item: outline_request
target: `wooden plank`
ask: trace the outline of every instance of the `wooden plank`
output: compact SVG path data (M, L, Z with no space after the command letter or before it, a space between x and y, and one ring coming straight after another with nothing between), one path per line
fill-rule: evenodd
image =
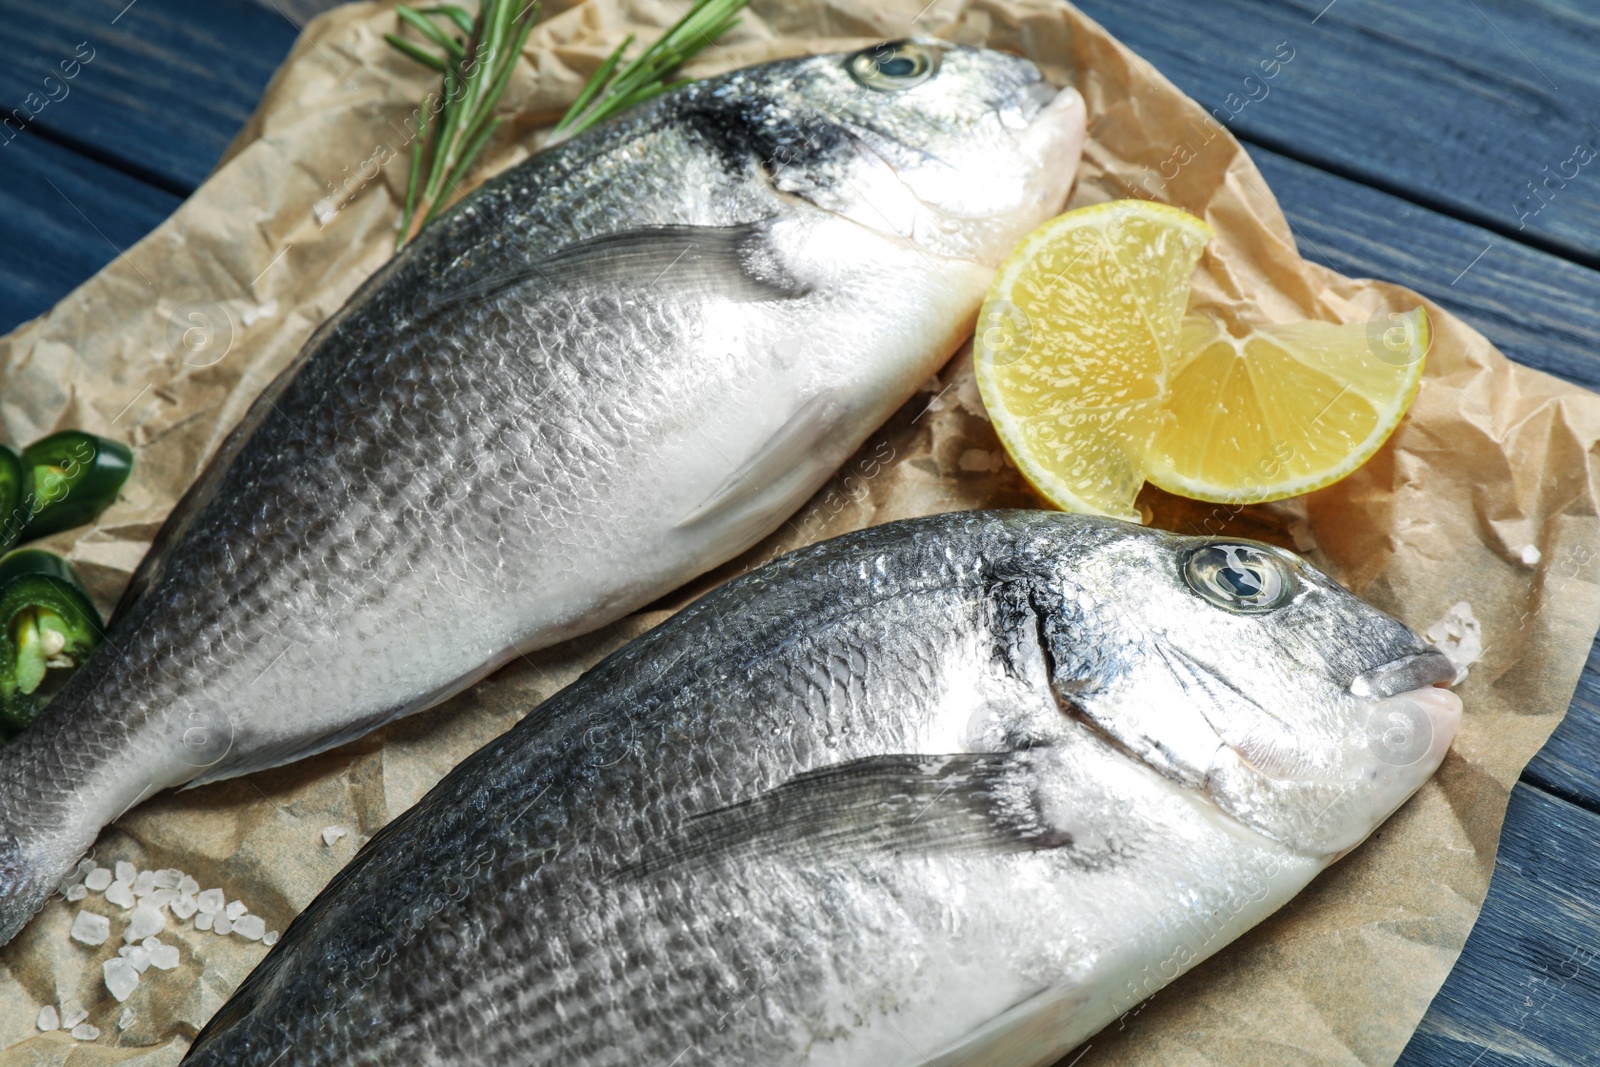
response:
M25 132L0 149L0 268L0 333L44 312L172 213L180 202L179 198Z
M174 193L185 194L199 184L252 111L273 72L287 54L299 31L286 16L249 0L69 0L41 4L27 0L0 0L0 114L11 120L0 141L20 126Z
M1524 771L1523 780L1592 811L1600 812L1600 642L1591 652L1566 718L1546 745ZM1599 840L1593 846L1600 848Z
M1585 0L1408 0L1391 4L1344 0L1212 0L1201 13L1164 0L1081 0L1078 5L1243 137L1506 235L1516 235L1587 264L1600 267L1600 62L1600 21ZM1279 63L1268 80L1262 61Z
M1600 1067L1600 848L1600 816L1521 784L1513 792L1499 858L1485 907L1462 955L1399 1062L1402 1067L1528 1067L1531 1063L1564 1067Z
M1592 340L1600 334L1600 271L1580 265L1258 147L1250 147L1250 153L1293 226L1301 255L1352 276L1378 278L1404 284L1430 297L1477 328L1511 358L1590 388L1600 388L1600 354Z
M297 25L302 26L316 16L340 4L343 0L250 0L268 9L278 11Z

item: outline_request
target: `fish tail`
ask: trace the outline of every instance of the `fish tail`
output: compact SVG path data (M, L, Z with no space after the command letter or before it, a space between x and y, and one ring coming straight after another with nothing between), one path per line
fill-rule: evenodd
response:
M10 941L48 901L62 881L93 842L95 834L75 832L70 820L62 819L63 813L48 783L39 781L37 773L25 760L26 753L13 742L0 747L0 946Z
M110 799L103 782L109 776L105 751L86 733L75 729L67 692L63 691L39 719L0 747L0 946L10 941L46 903L93 844L108 817L118 813L98 810Z

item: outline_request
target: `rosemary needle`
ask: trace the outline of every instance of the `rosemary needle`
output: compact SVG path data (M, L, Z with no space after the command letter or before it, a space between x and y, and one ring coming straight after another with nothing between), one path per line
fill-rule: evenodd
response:
M401 4L396 9L400 20L437 48L437 52L396 34L385 34L385 40L403 54L443 74L442 89L429 93L418 107L404 210L395 248L399 249L440 212L452 191L469 170L501 120L492 114L539 13L538 0L483 0L476 18L455 4L418 8Z
M666 82L665 77L738 23L737 14L750 0L698 0L684 16L635 59L619 67L622 55L634 40L631 34L611 53L557 125L549 144L569 138L648 98L685 82Z
M463 8L452 4L418 8L397 5L399 20L422 38L423 44L395 34L384 34L386 41L403 54L443 75L442 89L428 94L419 107L397 250L438 214L461 179L466 175L501 121L492 115L540 10L538 0L483 0L476 18ZM634 59L624 64L621 57L635 39L631 34L604 61L556 127L548 145L563 141L683 81L666 81L668 75L736 24L737 14L750 0L696 0L686 15Z

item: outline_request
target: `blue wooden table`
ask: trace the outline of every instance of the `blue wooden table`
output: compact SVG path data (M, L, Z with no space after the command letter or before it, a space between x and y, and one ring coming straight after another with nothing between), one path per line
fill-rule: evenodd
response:
M1395 280L1424 293L1477 327L1514 359L1594 389L1600 385L1600 9L1590 0L1255 0L1082 0L1080 6L1217 115L1245 142L1288 215L1304 255L1348 274ZM0 225L0 332L39 314L166 217L205 177L320 0L0 0L0 119ZM1600 658L1591 657L1567 718L1514 791L1488 901L1461 959L1400 1062L1410 1066L1600 1065ZM1294 54L1270 83L1246 82L1260 58Z

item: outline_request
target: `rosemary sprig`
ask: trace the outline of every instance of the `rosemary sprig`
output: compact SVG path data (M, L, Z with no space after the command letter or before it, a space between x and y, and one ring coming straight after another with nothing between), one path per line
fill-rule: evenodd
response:
M539 14L539 0L482 0L477 19L457 5L414 8L403 4L396 7L398 17L439 50L434 51L396 34L385 34L385 40L403 54L443 74L442 90L427 95L418 109L404 211L396 246L397 250L439 213L457 183L464 177L500 123L493 110L508 83L523 46ZM452 36L445 25L466 36Z
M443 74L443 89L424 98L413 140L406 199L397 250L437 215L460 179L464 177L499 124L493 113L539 12L539 0L482 0L477 19L458 5L417 8L398 4L397 16L438 51L393 33L384 39L403 54ZM666 81L668 75L738 23L737 14L750 0L696 0L688 13L636 58L623 65L622 56L635 38L630 34L599 68L556 127L546 146L574 136L646 99L687 81ZM450 26L466 37L452 36Z

